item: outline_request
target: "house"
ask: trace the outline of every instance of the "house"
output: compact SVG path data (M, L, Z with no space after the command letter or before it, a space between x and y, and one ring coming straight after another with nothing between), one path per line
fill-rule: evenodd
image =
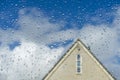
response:
M81 41L78 39L66 53L58 62L50 71L44 78L43 80L116 80L104 66L100 62Z

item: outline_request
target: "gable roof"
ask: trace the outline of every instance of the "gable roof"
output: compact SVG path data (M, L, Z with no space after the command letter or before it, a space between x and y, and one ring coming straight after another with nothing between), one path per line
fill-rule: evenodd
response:
M90 50L90 48L89 48L79 39L77 39L74 43L67 51L59 60L49 72L47 73L43 79L43 80L50 74L51 74L52 71L56 68L57 68L58 65L60 65L61 60L66 59L63 57L67 57L67 55L69 55L71 51L75 48L78 43L83 45L84 48L90 53L91 53L92 57L96 59L94 60L97 60L98 64L102 65L101 66L104 70L104 71L108 73L109 75L110 76L115 80L117 79L108 71L106 67L104 67L104 66L96 57Z

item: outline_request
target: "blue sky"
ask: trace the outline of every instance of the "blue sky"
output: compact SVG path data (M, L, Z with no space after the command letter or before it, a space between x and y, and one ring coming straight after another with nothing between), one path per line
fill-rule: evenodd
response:
M119 75L120 71L120 36L120 1L118 0L0 0L0 80L22 80L20 79L29 80L42 80L42 79L45 75L52 67L56 62L65 52L73 43L76 39L80 38L86 45L86 46L90 46L91 50L94 54L104 65L117 79L118 80L120 79ZM21 66L23 67L21 70Z
M95 0L88 1L86 0L75 0L77 1L69 0L62 0L64 1L56 0L44 0L46 1L40 0L9 0L10 1L5 0L1 0L0 6L1 16L1 25L3 29L7 27L10 27L15 28L14 22L15 24L17 17L18 19L18 11L23 8L30 7L35 7L43 11L45 15L50 17L51 22L55 22L61 20L61 19L67 21L69 26L72 27L70 24L71 23L76 23L77 25L77 27L81 27L86 23L87 23L91 22L90 18L92 17L90 16L96 16L100 17L105 21L101 22L107 23L112 22L113 16L114 15L104 15L104 13L108 13L113 11L116 10L112 7L116 7L119 6L120 2L119 0L99 0L101 1ZM93 22L94 24L96 23L94 22ZM67 25L66 27L68 27Z

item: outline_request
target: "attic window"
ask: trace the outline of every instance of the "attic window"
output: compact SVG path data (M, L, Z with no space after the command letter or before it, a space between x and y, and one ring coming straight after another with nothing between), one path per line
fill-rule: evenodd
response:
M76 62L76 68L77 74L80 74L81 72L81 58L80 54L77 54L76 59L77 57Z

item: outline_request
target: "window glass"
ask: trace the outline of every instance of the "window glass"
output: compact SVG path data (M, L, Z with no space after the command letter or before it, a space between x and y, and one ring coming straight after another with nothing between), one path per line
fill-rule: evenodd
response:
M80 54L77 54L77 55L76 59L77 57L76 65L77 73L80 73L81 71L81 58Z

